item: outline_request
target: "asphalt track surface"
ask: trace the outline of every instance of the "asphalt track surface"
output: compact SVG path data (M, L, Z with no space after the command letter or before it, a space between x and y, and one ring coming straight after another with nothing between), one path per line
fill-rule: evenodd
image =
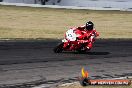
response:
M7 88L7 86L16 86L16 88L26 88L26 87L22 87L24 86L28 86L27 88L28 88L31 86L43 84L46 87L56 85L67 82L77 81L78 80L78 76L81 76L81 69L83 66L87 70L88 70L90 78L96 79L111 78L123 77L128 76L132 76L132 39L108 39L98 39L95 43L93 48L90 52L79 54L81 53L73 52L64 52L57 54L53 52L53 48L62 40L48 40L28 41L1 41L0 44L0 87Z

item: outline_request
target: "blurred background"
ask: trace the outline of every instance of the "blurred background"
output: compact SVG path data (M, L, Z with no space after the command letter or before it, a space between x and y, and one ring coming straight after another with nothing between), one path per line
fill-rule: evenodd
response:
M87 7L97 7L112 8L117 8L128 9L132 9L132 0L0 0L1 2L16 3L20 3L35 4L50 5L57 5L68 6L72 6Z

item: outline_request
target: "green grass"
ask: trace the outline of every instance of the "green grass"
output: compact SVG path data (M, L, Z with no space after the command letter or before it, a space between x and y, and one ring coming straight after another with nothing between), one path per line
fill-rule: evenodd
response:
M79 26L85 24L86 21L90 20L94 22L97 30L100 34L100 38L132 38L132 12L118 11L104 11L84 10L77 10L63 9L59 9L39 8L24 7L8 6L4 6L0 5L0 39L20 39L36 39L53 38L58 39L63 38L63 33L64 35L65 31L71 27Z

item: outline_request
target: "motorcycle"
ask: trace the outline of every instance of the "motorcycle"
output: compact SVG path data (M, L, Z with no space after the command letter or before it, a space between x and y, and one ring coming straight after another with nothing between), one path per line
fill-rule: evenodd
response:
M63 51L76 51L80 53L88 51L89 49L86 48L89 42L90 42L90 38L92 35L93 34L89 34L89 38L88 36L87 38L83 40L79 40L78 37L82 35L75 33L73 29L69 29L65 34L65 38L63 39L61 43L60 43L53 49L55 53L61 53ZM64 48L65 44L67 44L66 48L65 46Z

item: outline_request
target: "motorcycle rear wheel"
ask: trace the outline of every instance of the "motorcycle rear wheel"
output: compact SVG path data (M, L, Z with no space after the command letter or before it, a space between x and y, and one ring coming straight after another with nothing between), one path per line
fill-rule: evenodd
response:
M82 53L84 53L88 50L84 48L86 46L82 44L80 48L77 49L77 52Z
M63 47L64 43L59 43L61 44L57 44L59 45L57 46L52 50L56 53L61 53L63 51Z
M86 53L87 50L83 50L79 49L76 51L79 53Z

